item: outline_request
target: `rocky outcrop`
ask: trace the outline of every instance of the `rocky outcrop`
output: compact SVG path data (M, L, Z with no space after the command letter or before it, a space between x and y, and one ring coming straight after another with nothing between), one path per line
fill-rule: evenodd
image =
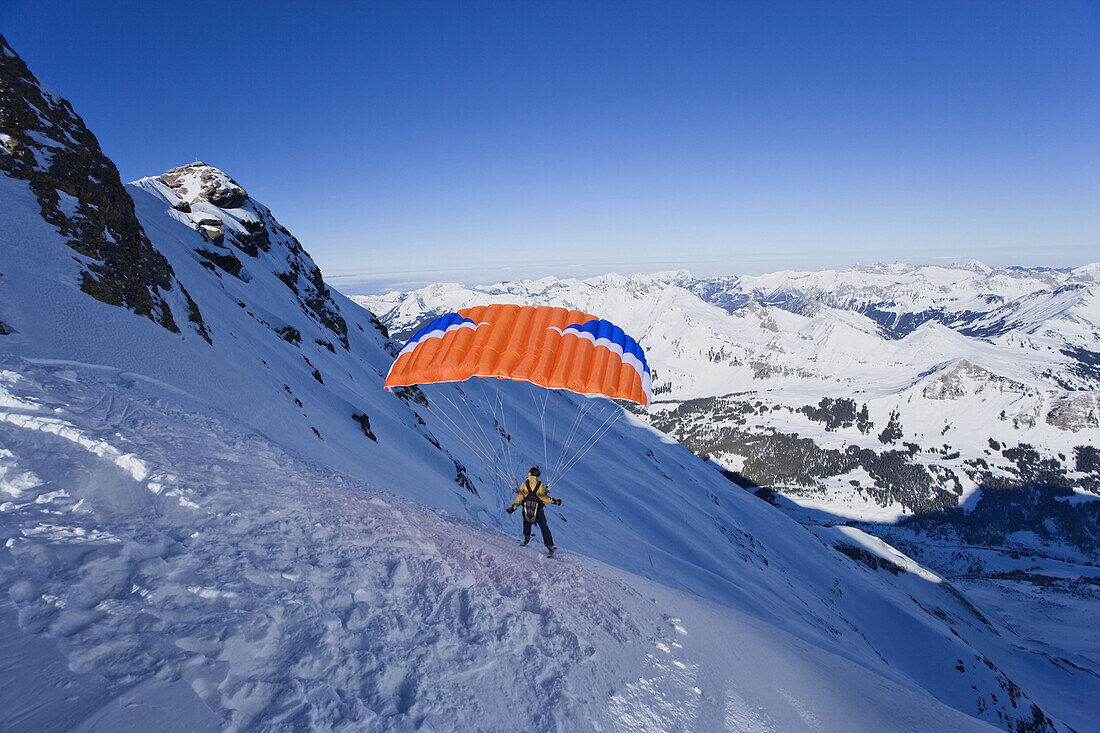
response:
M233 209L241 207L248 198L247 193L232 179L220 171L200 162L174 168L161 176L161 180L179 194L182 200L181 204L188 207L201 201L207 201L220 208Z
M0 168L7 176L27 182L38 200L43 218L57 228L67 243L80 257L80 289L98 300L133 311L176 333L180 329L164 294L178 288L187 309L187 319L199 334L210 340L200 313L179 282L166 258L154 249L136 217L133 201L122 184L117 169L68 102L45 88L0 36Z
M1053 400L1050 408L1045 417L1046 423L1062 430L1074 432L1086 429L1100 427L1100 407L1096 395L1089 393L1071 393Z
M369 416L365 413L361 412L354 412L352 416L353 418L360 426L364 435L377 443L378 439L372 430L370 424Z
M296 295L304 313L334 337L345 349L349 348L346 322L333 299L320 271L295 237L276 220L269 209L249 196L243 187L222 171L202 161L171 169L159 177L136 182L140 186L155 189L178 213L177 217L199 232L211 245L193 250L212 271L220 270L247 282L248 260L262 257L267 260L255 268L271 270Z
M1005 392L1024 394L1029 391L1025 385L1019 382L997 374L972 363L964 358L957 361L953 368L940 374L930 381L923 390L924 397L935 400L944 400L957 399L969 394L977 394L989 389Z

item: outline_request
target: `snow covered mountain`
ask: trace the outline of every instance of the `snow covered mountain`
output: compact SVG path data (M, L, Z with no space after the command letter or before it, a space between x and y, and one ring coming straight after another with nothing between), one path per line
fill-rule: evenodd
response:
M1100 329L1100 289L1094 266L1068 271L995 270L973 263L959 267L878 266L841 272L787 273L749 278L694 278L685 273L516 282L476 287L437 285L406 293L356 297L356 301L374 310L398 339L434 314L482 302L550 303L603 314L639 338L655 366L653 423L752 483L774 487L816 507L847 518L883 520L965 504L984 485L1055 477L1078 492L1100 492L1095 446L1100 444Z
M1094 727L1088 695L1099 671L1091 655L1043 648L971 602L952 585L856 527L809 526L737 487L677 442L608 402L488 380L388 394L380 383L398 347L371 313L330 289L298 241L234 179L198 162L121 187L116 169L66 102L46 91L0 38L0 588L0 729L118 729L595 730L1068 730ZM511 475L565 453L570 432L591 436L598 423L576 419L588 409L619 420L566 477L549 476L564 504L549 514L562 555L551 560L516 544L516 522L502 511L512 492L495 470L499 460ZM636 299L626 280L600 313L625 324ZM462 425L448 417L447 404L462 406ZM669 297L696 297L679 287Z

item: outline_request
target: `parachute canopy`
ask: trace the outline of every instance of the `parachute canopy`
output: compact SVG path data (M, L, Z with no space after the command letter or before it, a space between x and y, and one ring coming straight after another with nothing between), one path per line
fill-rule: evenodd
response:
M582 312L559 307L542 307L495 304L464 309L439 317L418 331L406 344L394 362L384 384L386 389L424 383L461 381L474 377L490 377L530 382L543 387L631 400L647 407L651 399L651 374L642 349L634 339L610 322Z

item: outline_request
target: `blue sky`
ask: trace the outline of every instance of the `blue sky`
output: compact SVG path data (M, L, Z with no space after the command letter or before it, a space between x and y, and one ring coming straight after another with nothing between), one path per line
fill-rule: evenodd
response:
M43 82L71 101L128 181L199 158L228 172L296 234L333 283L350 293L388 283L686 268L702 273L847 266L857 262L981 260L994 264L1076 265L1100 259L1100 1L664 2L150 3L7 0L0 4L0 30Z

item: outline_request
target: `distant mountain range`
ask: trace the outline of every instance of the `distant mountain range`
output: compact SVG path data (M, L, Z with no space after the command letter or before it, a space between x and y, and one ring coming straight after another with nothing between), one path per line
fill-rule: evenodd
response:
M811 500L815 506L852 519L894 519L902 515L949 508L975 499L980 486L1055 479L1079 492L1100 493L1096 446L1100 443L1100 285L1097 264L1070 270L996 268L973 263L955 266L878 265L841 271L785 272L753 277L694 277L685 272L559 280L551 278L483 286L435 285L405 293L353 297L376 314L398 340L440 313L483 302L552 303L602 315L638 337L655 372L652 423L748 481Z

